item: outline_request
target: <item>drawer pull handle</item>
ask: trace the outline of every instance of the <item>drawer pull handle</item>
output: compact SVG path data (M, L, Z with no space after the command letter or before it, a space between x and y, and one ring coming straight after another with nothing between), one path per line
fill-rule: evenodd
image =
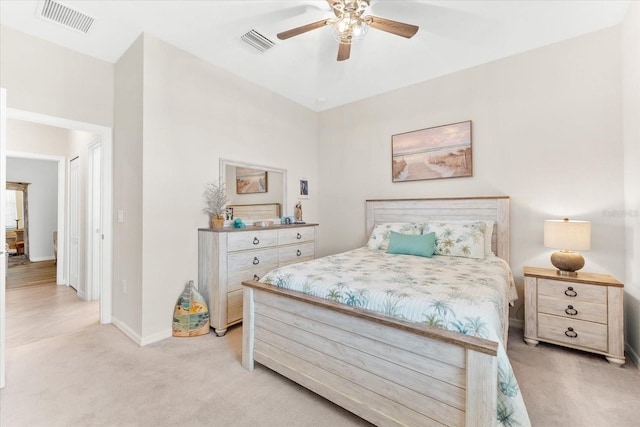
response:
M258 258L256 257L254 257L253 264L254 265L258 265L260 262Z
M572 288L574 287L568 287L564 292L565 295L571 297L575 297L577 296L577 292Z
M296 236L298 240L302 238L301 234L299 233L297 233L297 236Z
M254 274L254 278L253 276L254 281L259 281L260 279L260 277L258 275Z
M256 237L254 237L253 242L254 245L258 245L260 242L258 238Z
M568 315L574 316L578 314L577 310L571 305L568 305L567 309L565 309L565 313Z
M297 252L297 256L301 256L302 254L302 253L298 248Z
M568 337L572 338L576 338L578 335L573 329L572 327L569 327L567 331L565 331L565 335Z

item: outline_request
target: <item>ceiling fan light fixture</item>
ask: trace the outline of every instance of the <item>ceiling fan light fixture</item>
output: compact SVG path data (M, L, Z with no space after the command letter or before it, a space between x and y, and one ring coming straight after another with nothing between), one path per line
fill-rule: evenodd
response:
M350 43L362 40L368 32L368 26L366 22L358 16L353 16L350 14L345 14L342 18L338 20L333 24L334 36L335 41L344 42L346 41Z

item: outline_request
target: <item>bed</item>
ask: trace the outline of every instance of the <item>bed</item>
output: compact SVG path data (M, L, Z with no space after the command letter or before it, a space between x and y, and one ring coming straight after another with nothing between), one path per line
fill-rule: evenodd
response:
M504 197L404 200L370 200L366 202L366 234L372 236L366 247L273 271L260 280L244 283L243 367L251 371L257 362L287 377L376 425L405 426L447 425L456 426L529 425L528 417L505 351L508 325L508 301L512 298L513 284L508 267L509 251L509 197ZM429 261L421 257L387 254L369 247L376 232L385 224L425 223L481 221L492 227L490 249L496 256L487 253L487 260L435 256ZM437 286L453 280L457 299L461 298L488 314L479 321L475 313L452 310L444 301L443 294L451 291ZM484 286L475 286L469 295L461 279L481 270L505 285L498 286L484 276L472 279ZM432 310L428 313L413 302L423 298L428 305L430 297ZM385 286L392 283L403 288L388 290ZM375 282L363 292L362 282ZM425 269L425 262L436 262ZM427 282L435 286L420 286Z

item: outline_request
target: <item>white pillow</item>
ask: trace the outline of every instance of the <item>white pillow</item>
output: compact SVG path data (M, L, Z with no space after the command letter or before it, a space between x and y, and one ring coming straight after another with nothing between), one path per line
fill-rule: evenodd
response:
M371 249L376 249L387 250L391 233L391 231L403 234L412 235L418 235L422 234L422 224L418 223L384 223L380 224L376 224L371 234L367 243L367 247Z
M481 222L485 224L484 241L485 242L484 249L485 254L493 254L492 247L492 240L494 225L494 221L490 220L456 220L444 219L440 220L436 219L428 222L440 223L465 224Z
M430 222L424 224L423 233L435 232L436 238L436 249L435 254L440 255L482 259L485 257L485 236L486 224L482 222L456 223L449 222Z

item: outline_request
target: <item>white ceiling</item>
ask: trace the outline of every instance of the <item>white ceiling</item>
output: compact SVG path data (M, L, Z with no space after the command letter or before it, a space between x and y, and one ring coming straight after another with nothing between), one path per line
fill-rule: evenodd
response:
M275 38L278 32L333 16L326 0L234 1L210 0L188 1L104 1L98 0L82 1L60 0L63 4L96 18L95 24L86 35L36 17L38 1L0 0L0 23L80 52L114 63L144 31L218 66L316 111L321 111L374 95L621 23L631 1L563 1L559 0L497 1L425 1L373 0L369 14L418 25L421 30L409 40L370 28L365 39L352 47L350 60L336 62L337 44L328 26L284 41ZM277 44L263 55L242 41L241 35L254 28Z

